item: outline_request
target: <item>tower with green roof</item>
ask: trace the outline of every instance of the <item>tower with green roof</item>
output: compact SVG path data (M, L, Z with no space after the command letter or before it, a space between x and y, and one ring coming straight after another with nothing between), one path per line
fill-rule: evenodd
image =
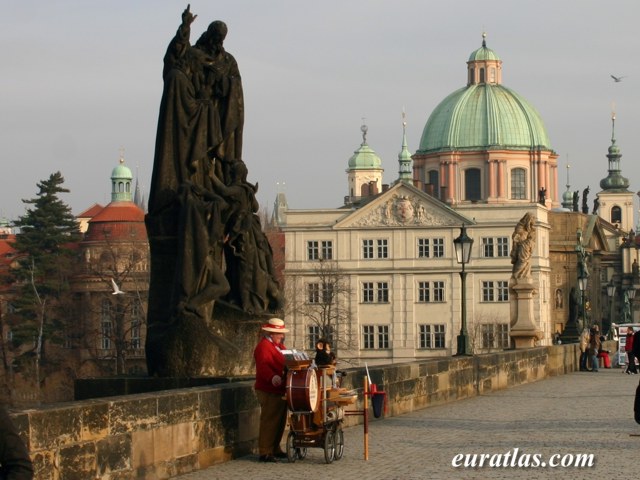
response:
M112 170L111 178L112 184L111 202L123 201L130 202L133 200L132 184L133 176L131 171L124 163L124 156L121 154L118 165Z
M435 108L425 125L418 149L413 157L414 177L443 201L453 205L468 203L480 204L495 203L535 203L538 199L539 190L545 188L548 206L558 206L557 155L552 148L543 122L538 112L524 97L502 85L502 62L495 52L486 46L486 35L483 34L482 46L471 54L467 62L467 84L449 95Z
M601 191L597 193L598 209L598 215L605 220L619 227L624 232L628 232L634 227L633 220L633 215L634 193L629 190L630 185L629 180L622 175L621 166L621 158L622 156L620 148L616 143L615 134L615 114L612 114L612 131L611 144L608 149L607 157L608 159L608 176L600 181Z
M367 143L366 135L369 129L364 123L361 127L362 136L363 140L360 146L349 159L347 168L349 194L346 198L346 204L350 204L357 203L361 200L381 192L382 186L382 176L384 171L381 159Z

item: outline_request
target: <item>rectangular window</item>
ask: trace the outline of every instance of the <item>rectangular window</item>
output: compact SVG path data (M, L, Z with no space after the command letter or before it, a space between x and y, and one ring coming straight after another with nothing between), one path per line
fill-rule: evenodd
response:
M315 351L317 342L321 337L320 328L318 325L308 326L308 348Z
M111 349L112 325L112 307L110 301L104 299L101 305L101 349L106 350Z
M444 302L444 282L442 281L434 281L433 284L433 301L436 302Z
M494 340L494 335L493 324L481 324L482 344L482 348L487 349L493 348L495 339Z
M130 341L130 349L138 349L142 348L141 337L142 313L142 307L138 300L131 304L131 318Z
M482 281L482 302L509 302L508 282L506 281Z
M363 303L373 303L374 301L374 287L373 282L363 282L362 287L362 291L363 295L362 300Z
M495 324L496 332L496 343L497 341L496 347L499 348L506 349L510 347L510 343L509 326L508 324Z
M440 324L432 325L424 324L419 326L419 348L424 349L434 349L445 348L445 324Z
M389 349L389 325L378 325L378 349Z
M509 324L481 324L482 344L482 349L490 349L495 348L502 349L509 348L510 344L509 331Z
M511 172L511 199L526 199L526 170L522 168L514 168Z
M386 239L378 239L377 242L377 250L378 258L388 258L388 243Z
M369 240L365 239L362 244L363 246L363 259L370 259L374 258L374 251L373 240Z
M508 302L509 300L508 283L507 281L498 281L497 284L497 301L500 302Z
M374 329L374 325L363 325L363 349L375 349L374 342L375 336Z
M377 302L380 303L388 303L389 301L389 287L387 282L378 282L377 285Z
M482 246L483 256L486 257L494 257L494 239L492 238L482 238Z
M333 258L332 247L332 241L328 240L324 241L307 241L307 256L308 260L319 260L321 259L330 260Z
M509 255L509 245L508 238L506 237L497 237L497 256L500 257L508 257Z
M131 349L141 349L141 324L140 320L132 320L131 325Z
M322 241L321 243L321 247L322 259L329 260L333 259L332 252L332 241Z
M334 284L332 283L326 283L324 284L323 285L322 291L322 295L323 303L326 305L330 305L333 303L334 295Z
M444 257L444 239L442 238L435 238L432 240L433 248L433 257L436 258L440 258Z
M509 245L507 237L482 237L482 256L486 258L501 257L505 257L509 256Z
M309 283L307 286L307 303L319 303L320 301L320 291L319 284L317 283Z
M429 302L430 300L430 283L428 282L421 281L419 282L418 283L418 302L424 303L425 302Z
M482 284L482 297L484 302L493 302L494 300L494 282L490 281L483 281Z
M418 284L418 302L422 303L429 302L445 302L445 285L443 281L435 281L431 282L420 281Z
M445 348L445 325L443 324L437 324L439 325L434 325L434 342L435 348Z
M418 258L427 258L430 256L429 253L430 252L429 245L429 239L423 238L418 238Z
M318 241L308 241L307 244L307 256L308 260L317 260L320 258L319 255L319 246Z
M435 238L431 239L427 238L417 238L417 250L418 258L440 258L444 257L444 238Z

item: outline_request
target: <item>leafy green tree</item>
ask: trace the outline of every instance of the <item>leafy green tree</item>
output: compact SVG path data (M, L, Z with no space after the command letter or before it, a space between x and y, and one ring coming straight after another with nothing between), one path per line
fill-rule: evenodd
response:
M73 272L75 259L74 246L80 239L79 227L69 207L59 198L59 194L70 192L63 185L64 179L60 172L56 172L47 179L37 184L38 190L37 197L22 202L30 206L15 224L20 230L13 245L20 256L19 266L14 272L17 294L14 302L15 310L12 323L12 336L16 363L23 376L28 375L34 382L38 393L45 375L57 366L57 359L48 349L64 342L68 326L73 317L73 303L69 290L69 278Z

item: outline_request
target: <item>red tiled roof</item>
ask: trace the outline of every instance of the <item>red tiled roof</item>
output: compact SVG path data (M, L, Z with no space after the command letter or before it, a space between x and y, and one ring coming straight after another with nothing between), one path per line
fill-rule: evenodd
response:
M100 211L104 209L105 208L101 205L96 203L97 204L95 204L79 214L75 217L82 218L91 218L97 215Z
M89 219L89 224L96 222L112 222L116 221L131 222L135 222L139 221L144 222L144 211L132 202L112 202L101 210L101 211L90 220Z
M145 212L132 202L112 202L101 210L98 214L89 220L88 225L88 229L85 235L84 241L105 241L106 237L113 241L124 240L129 241L133 239L138 240L146 240L147 234L144 220Z

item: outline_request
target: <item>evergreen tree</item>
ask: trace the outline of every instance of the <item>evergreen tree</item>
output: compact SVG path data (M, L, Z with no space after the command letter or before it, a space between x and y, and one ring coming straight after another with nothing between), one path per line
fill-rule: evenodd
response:
M60 172L56 172L47 179L37 184L39 191L36 198L22 201L31 206L15 224L20 230L13 245L20 257L20 265L14 272L18 293L14 302L15 310L12 330L17 364L24 374L33 379L38 390L47 370L55 367L56 362L52 355L45 355L46 347L62 343L72 316L72 300L69 291L69 280L75 261L73 246L80 238L79 227L70 209L57 195L70 192L62 186L64 179Z

